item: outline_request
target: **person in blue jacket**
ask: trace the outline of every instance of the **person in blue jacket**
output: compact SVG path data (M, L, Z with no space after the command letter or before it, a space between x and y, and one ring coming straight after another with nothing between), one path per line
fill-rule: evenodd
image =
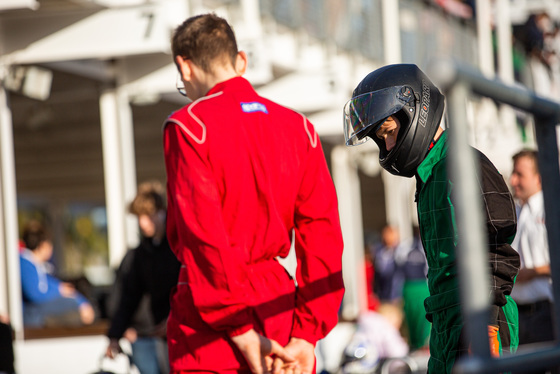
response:
M48 234L40 222L33 220L25 226L22 239L25 246L20 255L20 268L22 288L24 326L29 327L41 327L59 325L71 325L92 324L95 318L95 313L93 307L85 297L77 291L71 283L63 282L51 274L53 265L48 262L52 256L53 246Z

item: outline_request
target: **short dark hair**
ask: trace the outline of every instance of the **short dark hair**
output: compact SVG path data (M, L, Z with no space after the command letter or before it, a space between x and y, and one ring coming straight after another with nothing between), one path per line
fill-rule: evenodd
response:
M512 156L514 163L519 159L524 157L528 158L532 160L535 168L535 172L538 174L539 173L538 158L538 152L537 150L529 149L523 149Z
M25 225L23 230L22 239L24 243L26 248L33 251L38 248L41 243L50 240L50 235L44 227L39 221L35 220L31 220Z
M235 67L238 50L237 44L234 32L226 20L213 13L206 14L190 17L175 29L172 39L172 48L173 58L180 56L190 60L204 71L208 73L212 72L212 62L222 60L223 64L229 62Z
M158 181L147 181L139 185L137 194L129 206L129 212L138 216L145 214L150 215L154 214L159 211L165 210L165 190L162 184Z

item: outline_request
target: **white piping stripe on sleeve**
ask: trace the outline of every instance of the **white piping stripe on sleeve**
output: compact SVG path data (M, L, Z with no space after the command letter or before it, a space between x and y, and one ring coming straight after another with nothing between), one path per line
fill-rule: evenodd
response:
M202 145L205 141L206 135L206 127L202 124L203 129L202 136L199 140L182 122L181 122L175 119L171 118L166 121L169 123L175 123L197 143Z
M171 118L167 119L166 123L175 123L197 143L201 144L205 143L207 130L206 126L192 111L195 105L202 101L210 99L220 95L224 92L221 91L214 94L207 96L202 97L193 102L188 108L188 112L191 117L201 126L202 130L202 135L199 140L193 132L192 132L181 122L175 119Z
M308 121L306 117L301 113L299 113L302 117L304 121L304 126L310 140L311 146L314 148L316 148L317 144L317 133L315 130L313 135L311 135L308 125Z

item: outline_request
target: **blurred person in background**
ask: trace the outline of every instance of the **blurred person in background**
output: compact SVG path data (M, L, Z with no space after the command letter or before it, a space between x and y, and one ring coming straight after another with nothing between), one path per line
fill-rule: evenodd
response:
M513 194L517 201L518 232L511 246L519 252L521 262L521 266L512 295L518 305L519 313L519 338L520 344L527 344L554 340L553 317L553 300L549 250L545 220L544 202L540 175L538 166L537 151L533 150L523 150L513 155L513 170L510 178Z
M409 345L411 350L424 349L428 349L431 324L425 317L424 300L429 297L429 291L427 277L428 266L424 249L421 240L419 227L415 226L413 229L414 234L413 239L404 245L400 245L400 249L396 254L396 264L401 273L403 278L402 297L405 330Z
M366 284L367 296L368 300L367 302L368 310L376 310L380 303L379 299L375 293L374 289L375 279L375 271L372 248L370 248L370 245L364 245L364 264L366 279Z
M20 254L20 266L23 302L23 322L26 327L71 326L87 325L93 323L95 318L95 311L90 303L71 283L63 282L51 274L54 270L52 265L49 261L53 253L53 245L48 233L40 222L33 220L25 225L22 238L25 247Z
M402 289L404 281L403 274L397 265L396 260L396 254L400 249L400 236L396 227L388 225L382 229L381 238L381 244L375 250L373 262L374 264L374 291L381 302L400 302L402 295Z
M405 357L409 351L409 347L400 332L404 318L402 309L398 306L390 303L381 303L378 307L376 311L369 310L359 316L357 321L356 330L347 346L345 347L343 356L342 369L342 373L372 373L377 372L385 359Z
M555 34L555 25L548 13L543 11L535 13L530 15L522 27L518 27L515 33L516 38L524 48L526 54L527 64L527 70L522 76L522 82L537 93L556 100L560 99L560 80L558 57L558 43Z
M130 341L132 349L132 361L142 374L161 374L169 372L169 364L166 337L166 324L170 308L169 301L171 290L177 283L180 265L170 248L166 235L165 189L159 182L149 181L139 185L137 194L129 206L129 212L137 216L141 234L141 241L138 247L129 250L123 259L117 272L117 276L110 303L116 306L112 314L110 327L107 334L110 340L105 355L113 359L116 354L123 352L118 341L123 337Z

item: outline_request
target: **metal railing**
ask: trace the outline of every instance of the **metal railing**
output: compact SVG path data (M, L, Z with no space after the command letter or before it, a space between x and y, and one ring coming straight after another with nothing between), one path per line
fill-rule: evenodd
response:
M554 306L555 332L556 340L498 358L490 358L487 330L490 309L487 290L489 282L485 236L483 232L478 190L476 186L476 169L473 152L466 142L467 136L466 102L470 94L482 95L534 115L536 138L539 150L538 159L543 189L550 256L554 299L560 300L560 225L560 200L558 196L560 189L560 170L556 126L560 121L560 104L539 96L526 89L506 85L497 80L490 80L472 68L450 60L441 60L430 65L431 76L446 94L449 107L450 154L449 170L457 181L457 220L459 235L462 239L457 254L463 316L471 344L472 355L457 362L454 373L477 373L522 372L560 366L560 346L557 341L560 336L560 307Z

